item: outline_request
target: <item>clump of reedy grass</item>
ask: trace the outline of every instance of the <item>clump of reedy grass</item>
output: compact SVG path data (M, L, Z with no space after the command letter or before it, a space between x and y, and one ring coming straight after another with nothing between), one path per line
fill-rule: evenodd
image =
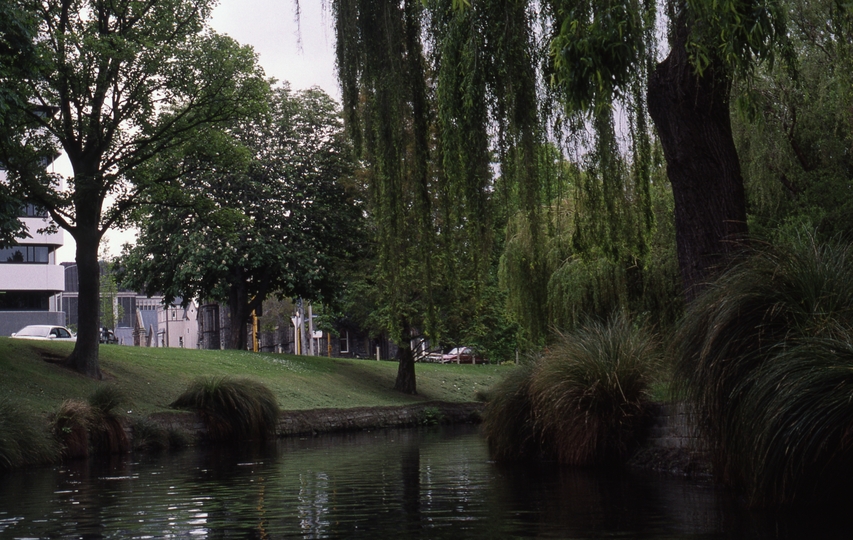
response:
M491 392L492 398L486 409L484 430L495 460L508 460L539 456L550 457L562 463L588 465L617 461L624 458L640 437L647 417L648 391L660 364L658 345L645 329L635 326L624 315L616 315L605 323L592 322L562 335L532 364L513 373Z
M123 392L114 386L101 386L87 399L92 416L90 427L90 435L91 443L96 453L127 453L131 448L130 440L125 430L122 416L115 410L127 402L127 398Z
M759 245L713 283L690 308L671 348L676 362L676 388L692 406L698 426L710 450L720 479L743 490L754 506L772 506L803 501L821 501L836 494L853 472L853 311L853 249L839 242L819 243L813 235L804 233L779 246Z
M32 464L48 463L54 461L58 458L58 447L55 440L41 427L45 423L35 415L9 399L3 398L0 402L0 470L14 468L25 465Z
M186 391L170 405L175 408L197 411L202 417L208 429L208 435L211 440L237 442L241 441L264 440L275 437L280 411L275 395L265 386L260 383L247 379L236 379L216 377L198 379L191 384Z
M505 376L501 381L491 388L486 396L488 400L484 411L481 429L493 458L499 461L515 461L535 457L539 454L538 441L534 428L534 420L531 402L530 389L533 367L533 363L523 363Z
M657 344L645 330L632 324L625 316L617 315L605 323L590 323L558 338L543 356L534 371L531 386L531 393L536 426L544 445L562 464L593 464L622 460L634 446L648 417L649 389L660 364Z
M62 403L52 422L52 431L61 444L63 457L68 458L87 457L91 454L112 453L124 453L131 449L130 441L124 428L123 420L115 410L127 400L121 391L111 386L100 386L87 400L69 399Z

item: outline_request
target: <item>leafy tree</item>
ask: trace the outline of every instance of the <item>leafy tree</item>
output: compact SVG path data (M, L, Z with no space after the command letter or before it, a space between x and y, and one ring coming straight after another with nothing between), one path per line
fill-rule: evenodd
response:
M853 233L853 202L849 196L852 162L849 150L853 142L850 108L853 104L852 84L853 62L849 21L833 0L811 2L787 1L794 72L791 66L769 65L757 70L748 84L739 81L734 90L750 97L749 105L733 117L736 139L743 164L750 209L751 228L763 237L771 237L777 228L799 230L799 223L808 222L826 238L841 234L849 239Z
M151 168L189 170L162 196L173 205L156 204L137 214L140 232L136 245L125 250L122 260L124 284L151 294L162 292L170 302L176 297L214 299L228 304L232 323L227 348L246 348L248 320L265 299L271 296L334 300L342 268L355 252L359 238L360 214L356 191L346 187L354 168L335 103L318 88L292 94L286 85L273 91L268 111L219 131L207 130L203 136L150 164Z
M0 139L8 137L8 128L17 120L12 116L27 105L27 96L18 93L22 90L5 81L35 76L38 69L38 63L34 51L34 42L35 30L29 17L12 2L1 2L0 7L0 81L4 81L0 86ZM22 201L7 188L4 167L0 161L0 247L11 245L15 240L26 232L22 223L18 218Z
M0 159L6 164L12 184L34 202L47 209L52 219L76 240L79 275L79 332L75 347L67 362L73 369L92 377L99 377L98 344L99 240L109 228L125 224L131 208L151 189L182 172L161 170L161 175L129 176L131 172L199 133L200 128L227 121L257 107L266 87L252 50L205 28L214 0L19 0L13 4L36 22L36 53L41 67L40 76L3 81L35 105L59 109L55 116L37 115L31 108L17 103L14 118L24 118L10 128L11 136L3 139ZM45 172L40 158L53 157L59 148L67 154L74 172L65 190L61 180Z

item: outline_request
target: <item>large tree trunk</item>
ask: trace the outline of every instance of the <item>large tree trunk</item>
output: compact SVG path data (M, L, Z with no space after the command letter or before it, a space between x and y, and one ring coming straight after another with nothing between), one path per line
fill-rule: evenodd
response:
M92 378L101 379L102 375L99 366L99 316L100 294L100 269L98 261L98 251L101 234L96 226L88 227L78 226L74 235L76 243L76 258L78 273L78 329L75 347L66 362L74 370Z
M417 395L416 384L414 355L412 350L409 346L408 340L404 339L404 344L397 349L398 369L394 389L407 394Z
M727 262L747 233L744 185L732 133L729 114L730 80L722 68L708 67L702 76L697 76L689 62L685 46L689 30L681 15L670 55L658 65L649 80L647 91L648 107L662 144L675 201L675 223L678 258L686 300L690 302Z
M245 287L238 285L231 285L229 296L230 328L227 349L246 350L248 340L247 323L251 312L248 303L248 294Z

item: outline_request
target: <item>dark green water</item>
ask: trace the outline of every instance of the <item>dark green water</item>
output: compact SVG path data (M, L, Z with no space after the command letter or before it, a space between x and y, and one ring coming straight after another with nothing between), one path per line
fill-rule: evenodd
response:
M485 445L472 427L459 429L395 430L280 441L276 446L254 451L194 450L157 456L138 456L17 472L0 476L0 538L198 538L202 539L353 538L395 539L400 538L667 538L850 538L849 520L842 511L829 518L791 515L763 516L743 511L731 498L708 485L645 474L596 472L550 466L503 468L489 462Z

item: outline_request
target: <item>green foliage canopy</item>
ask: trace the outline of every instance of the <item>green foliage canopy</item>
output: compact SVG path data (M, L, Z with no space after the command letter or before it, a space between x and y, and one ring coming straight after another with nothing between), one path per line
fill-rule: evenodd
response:
M353 166L335 103L318 88L292 93L286 85L273 90L266 113L241 121L222 131L207 131L189 145L149 163L156 171L139 173L161 176L160 168L185 172L136 217L141 230L136 246L127 246L122 259L124 283L150 294L161 292L168 298L207 298L229 303L234 327L242 332L232 335L229 348L245 347L245 323L252 312L270 295L334 301L343 267L356 253L361 236L359 196L352 183Z
M0 158L8 169L11 186L48 211L52 219L75 238L80 279L79 334L69 364L79 371L98 378L98 241L109 228L124 224L131 208L140 202L142 195L173 175L129 178L132 171L197 134L200 127L212 125L237 117L256 108L266 87L252 50L207 29L205 24L215 3L211 0L18 0L13 4L31 20L36 30L35 53L40 66L39 76L4 80L16 95L25 96L27 105L19 104L0 146ZM67 154L75 175L66 183L45 171L43 159L54 157L60 148ZM45 108L57 108L56 115L37 114Z

